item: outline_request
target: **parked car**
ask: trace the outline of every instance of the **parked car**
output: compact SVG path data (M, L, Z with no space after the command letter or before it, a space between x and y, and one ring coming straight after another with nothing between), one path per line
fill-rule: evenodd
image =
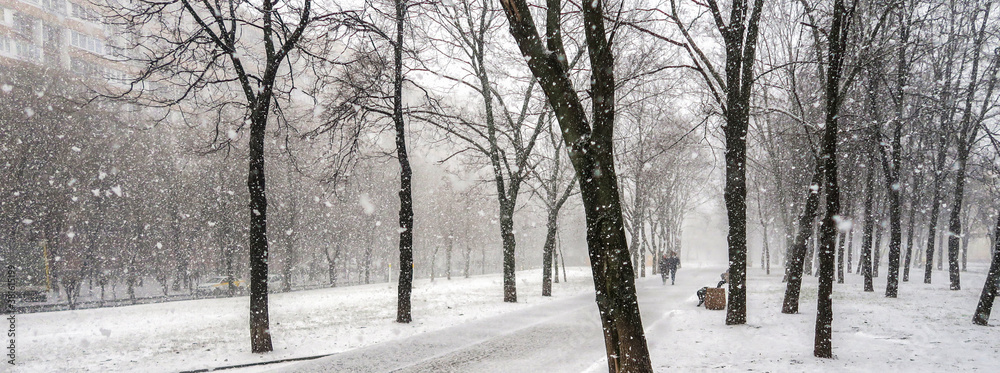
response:
M213 276L206 281L197 285L196 290L196 294L203 295L214 295L219 296L227 293L231 282L237 293L242 294L246 293L247 285L244 281L237 279L233 279L226 276Z

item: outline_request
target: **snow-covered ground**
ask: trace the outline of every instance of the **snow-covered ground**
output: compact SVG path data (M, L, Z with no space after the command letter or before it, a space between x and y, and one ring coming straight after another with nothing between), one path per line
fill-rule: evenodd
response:
M91 371L179 371L335 353L317 360L232 370L242 372L270 371L321 372L335 371L482 372L598 372L606 369L589 268L573 268L568 282L556 285L554 298L539 297L539 271L518 272L519 304L501 303L501 278L497 275L415 282L413 324L395 324L395 287L385 284L297 292L272 295L272 327L276 352L261 356L248 353L247 298L197 300L115 308L18 315L18 372ZM749 371L995 371L1000 364L1000 330L972 325L970 320L984 279L985 266L973 266L962 276L963 291L947 291L947 274L936 270L933 285L922 284L922 273L912 272L916 282L902 283L898 299L884 298L885 276L876 279L876 293L862 293L860 275L849 274L846 284L835 285L834 360L812 358L817 280L806 277L799 315L782 315L779 310L784 288L779 269L766 276L758 267L749 269L748 325L724 326L725 312L696 307L695 289L714 284L723 268L687 266L678 272L677 285L662 285L657 277L638 280L639 300L655 371L698 371L719 369Z
M541 270L517 272L519 303L502 303L502 278L498 275L476 276L466 279L459 276L452 279L415 280L412 297L414 322L405 325L394 322L396 311L396 285L380 284L271 294L271 327L275 352L265 355L249 353L248 297L193 300L110 308L17 315L17 363L14 372L173 372L339 352L428 332L541 304L556 302L568 296L593 291L589 268L569 268L569 282L555 284L554 298L540 297Z

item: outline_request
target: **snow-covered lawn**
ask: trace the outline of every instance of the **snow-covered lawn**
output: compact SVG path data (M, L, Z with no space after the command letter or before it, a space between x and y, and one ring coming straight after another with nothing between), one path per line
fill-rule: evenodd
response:
M396 324L396 286L384 283L371 285L272 294L270 318L275 352L265 355L249 353L248 297L195 300L110 308L17 315L17 363L14 372L172 372L333 353L427 332L540 304L558 301L565 297L594 291L589 268L568 268L569 281L554 285L554 297L544 298L540 296L541 270L517 272L519 303L502 303L502 277L498 275L474 276L468 279L457 276L450 280L439 278L432 282L426 279L416 280L412 296L414 323Z
M552 299L539 296L540 271L518 272L519 304L502 303L500 275L416 282L414 293L414 324L394 324L396 288L386 284L315 290L272 295L272 327L276 352L262 356L248 353L247 297L189 301L115 308L18 315L18 372L93 371L97 372L134 371L153 372L197 369L350 351L322 360L245 369L240 372L267 370L328 371L323 364L338 364L336 356L370 356L372 360L362 371L385 371L402 359L414 359L397 365L404 371L538 371L557 372L604 371L603 352L589 268L572 268L569 283L557 284ZM971 325L971 318L984 278L985 266L975 265L962 275L963 291L947 291L947 273L936 270L933 285L922 284L922 271L911 271L913 281L901 284L898 299L884 298L885 270L877 280L875 293L863 293L860 275L848 274L847 283L835 285L834 359L812 358L816 297L816 278L806 276L799 315L784 315L779 312L784 289L779 268L766 275L758 268L749 269L748 324L739 326L724 325L725 312L695 307L697 287L714 285L722 268L690 265L678 271L677 285L662 285L657 277L637 280L640 303L655 371L706 371L721 368L728 371L900 371L913 372L996 371L1000 365L1000 329ZM403 351L413 341L425 342L425 350ZM450 338L466 338L469 342L456 342Z
M835 284L834 301L833 344L835 359L821 359L812 357L817 300L817 279L809 275L804 279L799 315L780 314L785 287L781 280L781 269L773 269L769 277L758 268L749 269L748 323L744 326L725 326L725 311L707 311L701 308L672 311L667 323L648 331L655 370L699 371L720 368L725 370L809 372L823 371L852 372L1000 372L1000 330L993 327L974 326L971 321L985 278L986 266L970 264L969 272L962 272L962 291L949 291L947 271L935 271L930 285L923 284L923 269L912 269L909 283L900 283L899 297L895 299L884 298L887 270L882 268L881 277L875 279L875 292L863 293L863 277L848 273L845 284ZM995 311L990 323L1000 325L1000 312Z

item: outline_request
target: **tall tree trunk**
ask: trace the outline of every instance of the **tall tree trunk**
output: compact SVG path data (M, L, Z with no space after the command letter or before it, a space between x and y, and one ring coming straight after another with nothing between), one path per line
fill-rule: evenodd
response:
M876 216L874 238L873 254L872 259L873 263L872 268L872 277L876 278L879 277L880 262L882 254L881 247L882 239L884 235L882 223L883 225L882 216L881 203L879 203L875 210Z
M559 252L558 256L560 263L562 267L563 278L564 282L568 282L568 274L566 270L565 259L565 257L562 250L561 243L557 246L558 253ZM558 276L558 272L556 275Z
M466 250L464 270L464 277L466 278L470 278L470 268L472 251L471 246L466 245Z
M842 230L839 234L838 238L836 254L836 277L837 283L844 284L844 253L845 245L847 238L847 232Z
M406 15L406 5L405 0L395 0L396 30L394 50L393 115L397 156L401 171L399 196L400 200L399 221L399 268L397 310L396 322L403 323L408 323L412 321L411 308L411 297L413 273L413 231L412 176L412 171L408 157L405 138L405 126L402 109L402 85L403 81L402 66L402 56L404 29L404 22Z
M555 247L553 251L553 269L554 273L553 282L555 283L559 283L559 265L557 261L561 256L561 241L558 234L558 228L557 226L555 236Z
M961 290L959 260L960 239L963 234L961 221L967 164L972 145L975 143L979 127L977 121L972 119L972 107L975 97L978 83L979 57L982 49L982 45L986 35L985 31L990 13L992 2L987 2L981 28L977 35L973 46L972 67L969 85L957 143L957 168L955 180L955 191L949 219L948 252L950 290ZM978 6L973 17L973 24L978 14Z
M888 186L890 225L890 241L889 246L887 284L885 296L891 298L897 297L898 289L901 246L901 218L900 195L902 187L900 183L899 172L901 160L901 125L897 118L892 143L893 148L892 155L892 165L886 168L887 172L886 179Z
M265 189L264 154L264 142L270 105L270 93L265 89L258 98L251 117L250 149L249 154L250 158L249 173L247 184L250 197L250 278L250 331L252 352L257 353L269 352L273 350L269 328L268 296L267 287L268 268L267 212L267 199Z
M835 0L831 27L828 59L829 65L826 83L826 105L827 109L821 157L818 161L823 163L825 187L826 215L822 223L820 235L819 265L820 269L815 330L814 356L822 358L832 358L832 327L833 319L832 296L834 277L834 255L840 210L840 203L837 162L838 115L841 98L840 85L840 76L846 47L847 33L843 22L851 16L844 8L843 0Z
M990 255L992 255L991 264L976 310L973 317L973 324L987 326L995 298L1000 286L1000 254L1000 240L994 240L994 245ZM994 237L1000 237L1000 214L998 214Z
M646 236L643 231L645 230L641 224L639 228L640 232L640 242L641 240L640 249L639 261L640 269L640 277L646 277L645 260L645 256L647 249L647 243Z
M813 275L813 264L816 252L815 248L818 242L817 235L817 225L814 214L814 220L809 223L809 236L808 243L806 247L806 253L804 259L804 275Z
M946 232L943 230L939 230L938 235L938 241L937 245L938 249L937 256L937 270L943 270L944 247L945 243L944 240L948 232Z
M923 178L918 174L913 175L914 182L910 202L910 213L908 219L908 228L905 258L904 261L902 282L908 282L911 265L911 260L913 248L916 215L915 214L920 204L920 193L919 193Z
M911 5L907 5L905 0L899 10L899 39L897 43L897 56L896 83L894 91L895 118L891 121L892 127L892 143L889 157L886 157L883 147L883 166L886 173L886 180L888 184L890 219L890 236L887 283L885 296L891 298L897 297L898 290L901 250L901 194L903 189L902 180L900 176L900 165L902 156L901 134L906 98L904 91L909 77L909 66L907 49L910 32L910 21L907 16L907 12L912 12ZM886 161L891 157L891 165Z
M955 39L959 33L955 29L956 25L954 3L951 6L948 38L946 42L946 53L945 71L943 76L935 76L936 81L944 81L944 86L939 94L941 98L939 140L937 158L935 162L934 189L934 194L929 222L928 242L926 250L926 259L924 283L931 284L932 273L934 262L934 254L935 242L937 242L939 263L937 267L940 271L941 245L940 239L938 236L938 220L940 216L940 209L943 197L941 193L945 176L945 161L948 149L950 133L953 129L953 116L954 110L952 102L953 91L952 87L953 83L952 72L955 65L956 47Z
M966 273L967 269L968 249L968 245L971 238L971 224L967 217L966 223L965 234L963 234L961 242L962 246L961 253L961 271Z
M788 277L784 299L782 305L782 313L789 314L798 313L803 267L806 259L807 243L813 232L812 227L818 211L824 174L822 161L817 159L814 174L810 183L810 187L804 209L799 219L799 230L797 234L787 261L789 267L786 273Z
M546 36L549 46L542 43L526 0L506 0L501 2L509 25L508 30L514 38L530 69L539 82L557 119L580 185L586 219L588 249L604 336L608 367L610 372L652 372L651 364L635 292L634 271L630 261L621 208L617 177L614 166L613 135L615 115L615 92L614 63L611 44L607 36L602 2L582 2L582 9L587 48L592 68L590 88L593 120L591 125L580 99L569 78L565 52L560 39L560 0L548 0Z
M453 248L454 238L453 234L449 234L448 239L446 250L446 279L451 281L452 271L452 254Z
M846 246L847 253L846 264L846 273L853 273L852 270L853 253L854 249L853 241L855 229L855 224L852 223L851 227L848 233L848 242Z
M874 170L870 168L867 172L867 190L865 202L865 224L863 230L862 244L860 254L860 262L859 267L864 278L864 291L869 292L874 292L872 273L872 250L873 231L875 223L875 213L873 210L873 203L875 191L873 180Z
M770 273L770 258L768 236L767 237L768 229L768 225L764 219L762 206L761 205L761 200L764 196L760 196L757 198L758 212L758 216L762 229L762 241L761 264L761 268L765 270L768 276ZM658 258L656 255L654 258Z
M543 273L542 296L551 296L553 259L556 237L556 223L558 212L550 208L548 215L546 227L547 227L546 239L543 248ZM558 278L558 273L556 273L556 277Z
M333 260L328 260L328 278L330 287L337 287L337 278L336 263L336 259L334 256Z
M507 200L500 205L500 229L502 238L503 252L503 276L504 302L517 302L516 282L515 273L516 268L515 253L516 246L515 237L513 229L513 214L514 210L513 201Z
M887 284L885 296L891 298L897 298L899 277L899 271L901 248L901 218L900 195L902 187L899 176L901 159L901 123L897 123L894 130L892 160L892 165L890 171L891 177L887 176L889 200L890 230L890 241L889 246Z

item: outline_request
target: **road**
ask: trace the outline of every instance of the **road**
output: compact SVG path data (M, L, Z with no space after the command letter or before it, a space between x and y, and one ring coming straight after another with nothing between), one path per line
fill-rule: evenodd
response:
M330 372L527 372L531 371L568 372L605 371L606 366L602 332L593 293L588 293L510 313L441 330L349 351L316 360L274 367L272 371L309 373ZM656 337L665 335L674 311L695 309L696 299L694 293L698 288L717 283L720 268L705 269L683 269L679 271L677 285L662 285L658 276L639 279L637 283L638 297L648 344L651 349L662 341Z

